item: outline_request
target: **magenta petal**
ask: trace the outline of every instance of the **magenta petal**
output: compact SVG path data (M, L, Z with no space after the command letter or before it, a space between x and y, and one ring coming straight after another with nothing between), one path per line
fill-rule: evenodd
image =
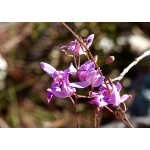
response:
M103 100L101 100L99 104L99 107L103 107L108 105L108 103Z
M88 36L87 40L88 42L87 47L89 48L92 44L94 38L94 34L90 34L92 35Z
M94 62L93 62L89 60L90 61L88 61L84 64L82 65L85 65L87 71L88 70L96 68L95 67L95 66Z
M77 74L77 70L76 69L73 65L72 62L70 66L70 67L63 72L68 73L69 73L73 75L76 75Z
M77 45L77 41L71 41L70 45L71 43L71 46L73 46Z
M89 102L89 103L98 107L99 105L99 100L95 99L94 99Z
M82 71L78 70L78 77L81 81L85 81L86 79L86 71Z
M131 97L131 95L123 94L125 95L121 96L120 101L120 103L124 102L126 100L130 97Z
M58 91L52 90L52 93L57 97L62 98L66 98L68 96L61 91Z
M43 62L40 63L42 68L48 75L52 76L56 70L55 68L48 64Z
M70 85L63 84L62 87L62 91L66 96L67 97L71 96L72 94L76 92L76 89L74 87L70 87Z
M61 88L63 93L67 96L71 95L73 92L73 91L69 85L63 84L62 84Z
M97 73L96 71L92 70L88 72L87 71L86 81L91 84L92 84L93 81Z
M83 82L78 82L70 83L70 86L78 88L84 88L89 86L91 84L85 81L81 81Z
M51 89L47 89L48 93L47 94L47 98L48 104L50 102L53 96L52 92L51 94Z
M104 100L103 99L103 95L93 92L92 93L93 98L89 103L94 105L98 107L103 107L109 104Z
M118 84L116 84L118 92L120 92L122 88L121 84L118 82L116 83Z
M97 87L103 83L104 79L104 77L97 77L92 84L93 87Z
M109 95L111 96L111 100L110 104L114 104L112 105L117 106L120 104L120 96L118 91L117 90L113 90L113 92Z
M77 50L79 55L85 54L85 50L86 51L84 47L82 47L79 45Z

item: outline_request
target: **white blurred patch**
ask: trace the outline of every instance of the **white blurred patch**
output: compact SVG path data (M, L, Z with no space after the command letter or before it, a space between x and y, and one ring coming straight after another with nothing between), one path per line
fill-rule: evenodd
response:
M80 31L80 35L85 38L87 38L87 37L89 33L90 32L86 29L84 29Z
M50 56L49 54L50 61L51 59L50 63L53 67L57 68L58 64L59 64L59 60L61 52L59 47L57 46L55 46L51 51Z
M8 65L6 61L1 55L0 53L0 90L4 89L5 86L4 81L3 81L7 74L7 71Z
M123 46L121 45L126 45L128 42L128 37L126 36L119 36L117 39L117 44Z
M8 67L8 65L6 61L1 55L0 53L0 80L3 80L6 76L7 72L6 74L6 71Z
M150 48L150 40L144 37L145 36L137 35L131 35L128 40L129 44L131 45L131 49L134 50L139 51L137 52L141 53L149 48Z
M1 55L0 53L0 70L7 70L8 66L6 61Z
M113 48L115 44L114 44L113 40L110 39L106 37L103 37L98 44L98 46L101 50L102 48L105 54L110 52L112 48Z
M139 55L149 48L150 48L150 39L149 39L142 35L138 34L130 34L132 35L125 36L121 36L117 38L117 44L121 46L128 44L132 47L131 48L132 52L134 52Z
M131 80L128 78L124 78L122 84L124 85L122 86L128 88L131 84Z
M150 90L148 89L147 91L146 89L143 91L143 95L149 100L150 100Z

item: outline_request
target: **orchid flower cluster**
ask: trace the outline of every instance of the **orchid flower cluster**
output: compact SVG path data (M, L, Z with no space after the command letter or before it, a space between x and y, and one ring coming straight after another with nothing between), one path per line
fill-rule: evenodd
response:
M52 86L47 89L47 101L50 102L53 96L60 98L66 98L68 97L72 99L72 97L78 95L76 89L88 89L88 93L87 97L89 98L89 102L87 102L95 107L100 108L107 107L107 105L110 105L118 107L118 106L130 97L130 95L125 94L121 96L120 92L122 88L121 84L118 81L115 85L109 78L109 82L106 82L106 78L102 74L102 72L100 75L100 66L98 69L96 66L96 62L88 58L88 60L82 64L79 63L75 65L72 62L70 65L67 69L63 70L56 70L54 67L47 63L43 62L40 63L42 68L49 76L53 78L53 81L51 85ZM76 39L77 40L71 41L70 45L63 46L62 45L61 50L67 54L66 50L71 52L72 53L72 57L74 57L74 61L76 58L80 59L80 55L84 55L87 56L87 51L83 45ZM94 34L89 35L86 40L81 39L86 48L89 49L92 44L94 38ZM77 81L75 82L70 82L69 79L70 76L75 76Z

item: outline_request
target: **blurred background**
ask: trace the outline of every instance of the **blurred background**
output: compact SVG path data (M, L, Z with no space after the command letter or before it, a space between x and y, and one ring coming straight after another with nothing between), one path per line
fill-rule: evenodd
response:
M49 104L47 101L47 93L46 89L50 87L52 80L41 68L40 63L42 61L49 63L57 69L63 69L68 68L72 59L62 54L59 48L64 45L70 44L70 42L76 38L60 23L51 22L45 23L44 22L28 23L18 22L20 23L0 23L0 127L5 128L5 127L24 128L62 128L66 127L70 128L76 127L76 119L73 107L69 99L62 99L54 97ZM142 54L150 48L150 23L120 23L106 22L108 23L88 22L85 23L81 22L67 23L67 25L77 34L85 38L91 34L96 34L91 49L92 55L99 55L98 64L100 65L104 75L113 78L117 77L134 59ZM132 95L132 99L127 100L126 103L128 108L127 115L133 126L140 128L141 127L150 127L150 56L148 56L130 70L121 81L123 88L121 94L127 93ZM81 99L78 103L78 109L81 128L89 128L93 127L94 120L93 119L94 115L93 108L87 101ZM104 109L102 112L102 116L100 124L100 127L126 127L122 123L115 118L111 113ZM113 55L116 59L112 64L106 65L103 63L109 55ZM82 61L87 60L83 57Z

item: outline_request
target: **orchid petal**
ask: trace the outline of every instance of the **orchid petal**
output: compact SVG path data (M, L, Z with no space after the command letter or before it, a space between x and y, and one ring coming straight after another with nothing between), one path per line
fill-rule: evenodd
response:
M120 92L122 88L121 84L118 82L116 84L118 92Z
M73 65L72 62L70 66L70 67L63 72L68 73L69 73L73 75L76 75L77 74L77 70L76 69Z
M88 41L87 48L89 48L92 44L94 38L94 34L90 34L92 35L88 36L87 41Z
M104 77L96 77L96 78L92 84L93 87L97 87L103 83L104 79Z
M118 106L120 103L120 95L118 91L117 90L113 90L113 93L112 91L110 95L111 97L111 102L109 102L115 106Z
M120 101L120 103L124 102L126 100L130 97L131 97L131 95L123 94L125 95L121 96Z
M108 103L103 100L101 100L99 106L99 107L103 107L108 105Z
M84 64L86 68L86 70L94 69L95 67L95 66L94 62L89 60L90 61L88 61Z
M103 107L109 104L104 100L103 99L103 95L98 93L92 92L93 99L89 102L89 103L94 105L98 107Z
M77 45L77 41L75 40L76 41L72 41L70 42L71 46L73 46Z
M43 62L40 63L42 68L48 75L52 76L56 70L55 68L48 64Z
M58 91L52 90L52 93L57 97L62 98L66 98L68 96L61 91Z
M88 82L84 81L80 82L78 82L70 83L70 86L78 88L84 88L89 86L90 84Z
M92 84L93 81L97 73L96 71L92 70L88 72L87 71L86 81L91 84Z
M81 47L79 44L78 49L78 54L80 55L85 54L85 50L86 51L84 47Z
M67 84L64 83L64 85L63 83L61 88L63 93L67 96L71 95L73 92L72 88L68 85L67 87Z
M47 99L48 103L50 102L53 96L52 91L51 93L51 89L48 89L47 95Z

